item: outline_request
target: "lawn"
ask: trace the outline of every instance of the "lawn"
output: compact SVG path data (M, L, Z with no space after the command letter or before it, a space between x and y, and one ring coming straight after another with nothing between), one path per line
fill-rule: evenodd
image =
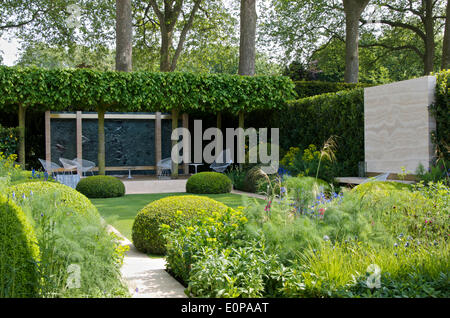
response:
M134 219L139 210L151 202L168 196L186 195L186 193L161 193L159 194L132 194L117 198L97 199L91 199L91 200L107 223L113 226L126 237L131 240L131 231ZM233 208L237 208L239 206L246 206L249 200L263 200L248 197L244 195L234 194L213 194L203 195L223 203Z

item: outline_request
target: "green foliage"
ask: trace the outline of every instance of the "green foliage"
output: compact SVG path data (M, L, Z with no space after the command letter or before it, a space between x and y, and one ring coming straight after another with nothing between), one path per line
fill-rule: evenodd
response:
M195 219L190 218L186 222L184 213L179 213L174 221L179 226L175 228L166 224L161 225L161 230L164 237L167 241L166 252L167 267L176 277L181 279L185 284L189 284L189 277L192 265L200 256L203 251L210 251L216 249L223 249L238 244L242 237L242 226L247 220L242 212L233 210L229 208L225 211L215 212L200 211Z
M186 184L186 193L203 194L214 194L227 193L231 192L232 188L232 183L230 179L224 174L215 172L201 172L191 176L188 180Z
M177 107L181 112L202 111L214 113L221 111L235 113L241 110L250 111L261 109L280 109L285 101L294 97L294 85L289 78L277 76L249 76L163 72L156 73L144 72L103 72L86 69L47 70L35 68L0 67L0 110L10 112L17 112L17 105L21 104L25 107L43 111L49 110L58 111L78 110L95 111L99 107L104 107L108 111L167 111Z
M280 143L282 148L297 147L301 149L306 149L310 144L320 145L332 135L337 136L337 145L336 160L338 164L334 169L334 175L346 176L357 175L358 171L358 162L364 161L364 112L363 89L359 88L353 90L330 93L288 102L285 110L277 114L277 124L280 129L281 138Z
M316 81L294 81L295 86L295 90L297 94L299 99L310 97L327 93L331 93L345 90L349 90L357 88L361 88L365 87L370 86L369 84L357 83L359 84L349 83L334 82Z
M431 109L436 121L436 130L433 134L434 143L438 148L438 155L446 160L450 160L450 96L449 92L450 70L444 70L434 75L437 77L436 94L436 98L435 103L431 105Z
M249 192L254 193L266 192L267 188L268 176L261 170L261 166L257 165L247 171L244 181L244 187L245 191Z
M185 223L190 219L195 219L203 210L207 213L222 212L226 210L227 206L219 202L209 198L201 196L196 196L189 195L185 196L177 196L167 197L150 203L141 210L137 214L132 227L132 240L135 247L142 252L158 254L164 254L166 250L166 241L161 234L160 227L163 223L171 227L174 228L182 224L177 224L177 213L183 213L184 217L183 219Z
M446 167L450 167L450 161L446 162L444 160L436 165L431 165L428 172L425 170L424 166L420 163L415 173L419 181L423 181L425 185L431 182L439 182L437 181L447 182L448 186L450 184L449 179L449 174Z
M18 147L18 137L19 133L18 128L7 128L0 125L0 154L4 154L7 158L9 155L17 153Z
M225 173L230 180L232 181L232 185L234 189L239 190L245 191L245 187L244 182L245 182L246 170L244 170L241 166L237 165L235 165Z
M241 247L232 247L224 249L202 249L198 257L198 261L193 264L190 277L190 283L188 287L187 292L199 297L226 298L249 298L264 297L270 281L272 272L278 268L279 264L276 256L265 252L263 244L253 241Z
M75 189L89 198L108 198L124 196L125 194L125 187L122 181L116 177L108 176L90 176L92 177L87 177L80 180Z
M283 158L285 162L289 162L289 164L285 166L291 175L298 176L308 176L315 177L316 175L320 178L332 183L334 179L336 172L336 163L331 160L327 157L324 157L315 145L310 145L302 152L297 151L295 150L299 148L292 148L295 152L295 156L286 158ZM287 155L293 155L292 152Z
M353 191L361 193L369 193L377 191L400 191L405 190L407 191L412 189L412 186L407 184L393 181L371 181L356 186L351 190Z
M41 195L47 193L60 193L57 197L55 195L55 202L61 207L65 207L76 213L98 215L98 211L97 210L87 197L75 190L62 184L54 182L45 182L40 181L36 182L29 182L23 183L13 186L8 189L8 195L16 197L19 202L35 195Z
M29 219L34 225L40 253L39 272L39 297L116 297L127 296L127 291L121 281L120 268L123 257L123 249L119 244L118 238L113 234L109 234L104 222L93 206L87 207L85 211L81 211L75 208L76 200L83 196L74 190L70 194L65 187L49 188L44 191L39 191L24 198L16 197L15 201L27 212ZM73 194L72 204L62 204Z
M36 244L36 238L34 230L28 221L24 211L11 200L0 194L0 293L0 298L23 297L36 297L38 294L38 279L37 262L39 259L39 250Z

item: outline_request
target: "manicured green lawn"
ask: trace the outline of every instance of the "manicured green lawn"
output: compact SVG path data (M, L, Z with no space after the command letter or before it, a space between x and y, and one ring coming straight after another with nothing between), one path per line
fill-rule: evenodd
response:
M91 200L107 223L111 224L113 226L126 237L131 240L131 231L134 219L139 210L151 202L168 196L185 195L187 193L162 193L160 194L135 194L125 195L124 197L103 199L91 199ZM244 195L233 194L210 194L205 196L216 200L234 208L247 205L248 200L257 200L262 202L262 200L248 197Z

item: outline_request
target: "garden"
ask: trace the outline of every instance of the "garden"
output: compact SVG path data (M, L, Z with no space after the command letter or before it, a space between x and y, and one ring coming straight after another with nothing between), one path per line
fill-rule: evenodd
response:
M450 52L450 2L442 0L266 1L242 0L238 2L218 0L117 1L17 0L0 5L0 298L122 298L153 297L220 298L450 298L450 115L449 108ZM239 144L223 147L222 130L233 129ZM271 136L261 131L242 139L239 128L267 128ZM277 168L270 173L263 157L278 154L272 162ZM176 145L183 148L182 162L175 160ZM9 45L19 40L15 62ZM214 145L214 157L211 163L205 154ZM194 156L184 154L188 147L194 148ZM245 149L244 162L236 150ZM255 162L249 153L257 154Z

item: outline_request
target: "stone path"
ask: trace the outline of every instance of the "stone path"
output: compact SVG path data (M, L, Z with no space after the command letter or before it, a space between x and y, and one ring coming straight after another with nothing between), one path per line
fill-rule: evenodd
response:
M141 179L130 180L125 179L121 181L123 181L126 190L126 194L136 194L159 193L166 193L185 192L187 179L164 180L150 179Z
M129 288L129 291L133 298L186 298L184 291L185 288L181 284L165 271L165 260L162 258L151 258L147 255L138 251L131 242L113 227L109 225L108 230L113 232L122 238L121 243L123 245L129 246L130 250L126 253L121 271L122 276Z

